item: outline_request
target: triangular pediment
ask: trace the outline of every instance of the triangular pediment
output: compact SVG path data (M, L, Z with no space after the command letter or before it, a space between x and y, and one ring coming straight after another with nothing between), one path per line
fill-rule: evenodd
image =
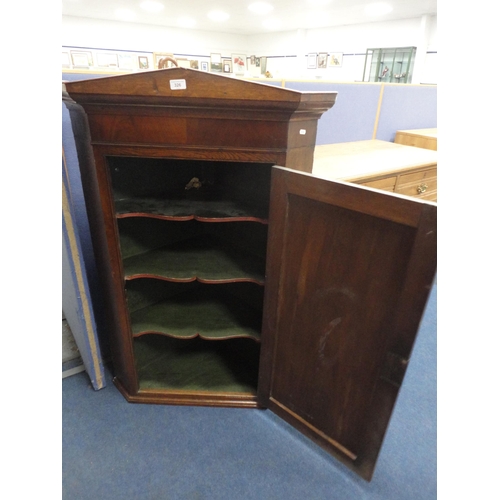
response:
M90 79L66 83L66 89L70 96L78 102L95 103L116 102L139 104L180 104L180 100L188 103L196 98L197 105L213 105L217 102L223 106L240 102L242 106L249 105L263 107L268 104L294 108L330 108L335 101L336 92L301 92L262 83L248 81L187 68L170 68L160 70Z

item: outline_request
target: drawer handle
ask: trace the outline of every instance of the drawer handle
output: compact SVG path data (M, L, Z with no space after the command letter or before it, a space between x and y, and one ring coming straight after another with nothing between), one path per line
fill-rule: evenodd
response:
M418 194L422 194L423 193L428 189L428 185L424 183L417 187L417 190Z

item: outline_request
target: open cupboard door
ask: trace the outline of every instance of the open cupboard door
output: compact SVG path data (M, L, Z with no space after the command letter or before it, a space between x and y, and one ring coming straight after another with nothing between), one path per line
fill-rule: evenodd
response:
M345 183L328 181L281 167L273 167L265 303L259 383L259 401L335 456L365 479L370 481L404 375L436 271L436 204L412 199Z

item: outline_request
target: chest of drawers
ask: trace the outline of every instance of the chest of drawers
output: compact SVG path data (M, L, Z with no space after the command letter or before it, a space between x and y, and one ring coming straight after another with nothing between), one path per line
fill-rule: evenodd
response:
M316 146L313 173L322 178L333 180L340 180L433 202L437 202L437 152L378 140L368 140L355 142Z
M396 132L394 142L398 144L407 145L437 151L437 128L429 128L425 129L401 130Z

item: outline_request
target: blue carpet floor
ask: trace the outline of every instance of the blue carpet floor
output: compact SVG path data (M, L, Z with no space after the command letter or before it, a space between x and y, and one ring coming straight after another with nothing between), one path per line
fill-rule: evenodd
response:
M86 374L82 373L63 380L63 500L70 500L178 500L240 500L321 500L325 499L346 500L378 499L383 500L429 500L437 497L436 458L436 288L434 286L420 330L404 383L400 393L372 481L367 484L268 410L228 409L128 404L112 384L97 392L93 390Z

